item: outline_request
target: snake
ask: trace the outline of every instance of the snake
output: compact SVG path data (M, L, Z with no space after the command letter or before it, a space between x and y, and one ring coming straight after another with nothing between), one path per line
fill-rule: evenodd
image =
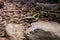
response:
M56 19L60 20L60 10L40 10L38 11L32 12L34 15L22 18L22 20L26 21L27 22L33 22L39 20L40 17L43 16L44 16L45 19L45 16L50 17L55 17L51 19L57 18Z

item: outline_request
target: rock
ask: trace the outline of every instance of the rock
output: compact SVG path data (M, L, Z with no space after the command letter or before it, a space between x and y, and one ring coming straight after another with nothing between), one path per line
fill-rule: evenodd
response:
M27 37L28 39L31 40L48 40L46 39L51 40L55 40L55 38L58 40L58 38L56 38L56 35L53 35L49 32L47 32L43 30L39 29L35 29L34 31L30 32L29 36L28 34ZM50 38L52 39L49 39Z
M11 40L23 40L24 38L24 26L21 24L17 24L9 23L8 25L7 23L6 30L7 34L11 37L8 38Z
M6 38L0 38L0 40L6 40Z
M60 40L60 23L55 22L43 21L39 20L41 21L39 21L35 23L30 24L32 25L32 26L26 30L26 34L28 39L31 40Z

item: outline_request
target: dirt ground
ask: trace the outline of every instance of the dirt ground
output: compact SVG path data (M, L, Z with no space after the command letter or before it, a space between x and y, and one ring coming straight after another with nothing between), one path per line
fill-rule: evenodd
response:
M40 19L39 20L37 20L37 22L29 23L23 21L23 20L21 21L22 18L24 19L24 17L33 15L33 13L31 11L32 11L32 9L34 9L35 7L41 6L41 5L39 5L39 3L36 3L36 1L33 0L34 1L30 0L27 2L27 0L21 0L19 1L19 0L3 0L1 2L3 4L2 6L4 7L1 7L1 9L0 9L0 40L40 40L40 39L36 39L40 37L35 34L33 34L33 33L35 29L41 29L41 30L44 30L43 33L45 33L45 36L47 33L44 32L50 32L51 34L50 36L52 35L52 36L55 36L56 35L57 37L60 37L60 23L57 23L57 22L51 22L51 21L47 21L47 20L46 21L41 21ZM50 5L48 3L47 5L44 5L46 7L47 6L49 7L49 6L56 6L56 4ZM39 32L42 32L40 31L38 32L38 31L36 32L38 34L38 33L40 34ZM32 31L32 34L29 33ZM37 4L38 6L34 5ZM31 35L33 36L31 37ZM25 35L27 35L25 36ZM32 3L32 4L31 3ZM43 3L42 3L43 4ZM49 5L49 6L48 5ZM28 18L28 17L27 17ZM35 19L34 19L35 20ZM40 35L41 36L41 35ZM43 36L44 36L44 35ZM26 37L27 36L27 37Z

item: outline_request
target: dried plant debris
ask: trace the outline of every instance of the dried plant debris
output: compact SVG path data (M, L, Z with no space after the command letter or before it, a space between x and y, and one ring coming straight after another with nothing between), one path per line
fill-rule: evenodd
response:
M4 10L3 10L3 14L5 15L3 16L4 18L7 22L11 22L12 21L12 22L18 23L21 22L21 19L22 21L31 23L37 21L39 19L40 16L44 16L45 17L45 13L47 16L54 15L54 17L58 15L55 15L55 12L54 12L55 10L52 12L50 13L50 11L54 10L52 9L53 7L58 6L56 4L45 4L45 6L43 4L39 6L38 4L36 4L37 2L40 4L40 2L38 2L39 0L37 1L37 0L33 0L33 1L32 0L30 1L30 0L12 0L12 3L11 0L5 0L5 2L4 2L4 8L3 8ZM37 10L39 8L39 10L38 11L34 11L32 12L32 10L34 10L34 9ZM30 16L26 14L29 14L29 13L26 12L30 12L30 14L33 14ZM50 17L47 17L50 18L49 21L51 19L54 19ZM57 12L56 14L60 15ZM17 7L20 6L21 8ZM36 4L36 6L33 5ZM49 9L49 11L46 10ZM59 18L56 18L56 19L59 19ZM50 6L49 8L48 6ZM17 10L19 8L19 10ZM41 10L40 8L42 8ZM44 8L44 7L46 7ZM57 7L56 8L57 9ZM28 11L28 10L30 10ZM12 20L10 21L10 20ZM43 0L42 0L43 1ZM44 3L44 2L43 2ZM43 5L43 6L42 6ZM46 6L47 5L47 6ZM51 5L52 5L52 6ZM41 6L42 6L42 7ZM44 6L44 7L43 7ZM48 7L48 8L47 8ZM36 8L36 9L35 8ZM16 11L16 12L15 12ZM18 13L17 12L18 12ZM8 20L9 20L9 21ZM15 21L14 21L15 20Z
M7 39L6 40L10 39L9 40L25 40L25 39L27 40L37 40L37 38L39 38L40 37L40 35L39 36L36 36L36 34L38 35L38 34L40 34L40 32L43 32L41 34L45 33L45 35L46 35L46 33L49 34L46 36L50 35L52 36L50 32L45 32L44 30L40 30L40 29L38 29L39 31L38 30L36 34L34 34L35 33L35 31L30 34L32 34L32 38L30 38L31 35L30 36L26 36L26 38L24 37L24 33L27 29L31 27L31 23L34 23L42 19L42 20L48 20L48 21L56 21L56 22L60 22L60 1L59 0L2 0L2 1L0 1L0 37L6 37ZM24 31L23 33L22 30ZM24 26L22 26L23 24ZM20 34L20 32L22 33ZM38 40L40 40L40 39L38 39ZM43 40L42 38L41 40ZM22 25L19 24L22 24ZM44 35L41 35L44 36ZM56 35L53 35L56 36ZM18 27L16 28L16 27ZM5 29L5 28L7 28ZM12 31L10 32L10 31ZM41 31L39 32L39 31ZM11 33L11 32L13 32ZM20 36L21 35L21 37ZM32 38L34 38L32 39ZM21 26L21 27L20 27ZM12 28L11 27L12 27ZM10 30L9 30L10 29ZM30 29L31 30L31 29ZM34 34L34 35L33 34ZM28 37L28 38L27 37ZM27 39L26 38L27 38Z
M0 37L4 37L5 35L5 26L2 24L0 24Z

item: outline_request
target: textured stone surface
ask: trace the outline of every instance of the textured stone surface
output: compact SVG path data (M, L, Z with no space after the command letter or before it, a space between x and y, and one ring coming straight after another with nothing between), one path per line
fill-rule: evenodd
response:
M30 40L60 40L60 38L59 37L55 37L57 36L53 34L53 35L49 32L47 32L43 30L39 29L35 29L34 31L30 32L30 34L26 37Z
M24 38L24 26L23 28L22 24L16 24L10 23L6 26L6 30L7 34L11 37L8 39L13 40L23 40Z
M45 21L41 21L41 20L35 23L30 24L33 25L31 27L27 29L26 33L28 34L27 37L28 38L30 39L28 40L41 40L39 39L44 40L60 40L60 23L53 22Z
M6 38L0 38L0 40L6 40Z

